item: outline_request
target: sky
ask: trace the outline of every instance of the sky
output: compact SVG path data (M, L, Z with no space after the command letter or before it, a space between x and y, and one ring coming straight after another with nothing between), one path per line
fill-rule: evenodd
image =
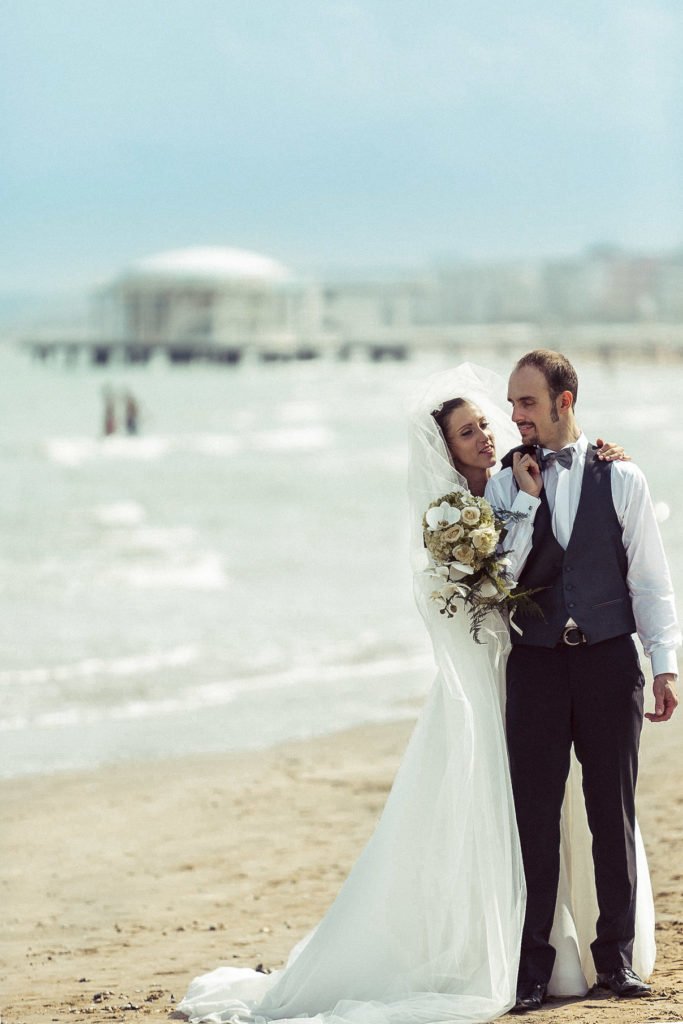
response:
M683 246L683 4L678 0L499 0L0 0L0 292L87 287L115 274L137 257L191 245L226 245L268 253L302 274L326 268L419 267L437 260L531 258L572 253L599 241L647 251Z

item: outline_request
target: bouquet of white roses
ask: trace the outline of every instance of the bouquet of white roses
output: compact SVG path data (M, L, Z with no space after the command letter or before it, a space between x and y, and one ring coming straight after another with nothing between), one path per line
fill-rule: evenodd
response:
M515 593L517 583L509 569L510 561L498 549L508 522L524 518L520 514L492 508L488 501L465 490L456 490L431 503L423 518L423 537L433 565L425 571L438 579L439 585L430 597L441 605L440 612L452 618L460 600L470 615L470 630L476 642L480 642L480 631L489 609L523 602L527 611L533 602L528 601L529 590Z

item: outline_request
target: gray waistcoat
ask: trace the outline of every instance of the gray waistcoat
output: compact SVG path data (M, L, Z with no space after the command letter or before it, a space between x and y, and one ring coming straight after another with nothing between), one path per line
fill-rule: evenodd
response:
M543 611L543 619L517 613L514 620L523 632L522 637L513 629L511 635L512 643L553 648L559 641L567 619L572 617L592 645L619 635L634 633L636 629L626 578L628 565L622 538L622 530L613 503L611 489L611 463L602 462L595 457L596 448L588 448L579 504L568 548L564 551L552 532L550 509L544 492L535 518L532 549L519 581L521 587L545 587L532 597Z

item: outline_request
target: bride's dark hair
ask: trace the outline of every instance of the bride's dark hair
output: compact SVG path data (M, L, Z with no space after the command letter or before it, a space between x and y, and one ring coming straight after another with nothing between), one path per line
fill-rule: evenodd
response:
M467 399L460 397L445 400L438 409L433 410L431 414L440 428L445 437L445 422L448 415L454 410L461 407L467 403Z

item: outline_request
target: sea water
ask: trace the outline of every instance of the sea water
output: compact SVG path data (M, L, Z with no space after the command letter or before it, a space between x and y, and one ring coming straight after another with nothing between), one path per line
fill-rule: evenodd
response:
M447 356L418 357L403 363L317 361L293 364L173 367L160 359L144 368L32 363L26 353L0 349L0 450L2 541L0 552L0 776L73 769L119 760L265 747L287 739L323 734L357 724L412 716L434 673L428 636L413 603L408 553L406 402L418 381L448 364ZM623 444L647 472L679 595L683 594L683 475L677 470L683 443L683 367L631 364L607 367L580 362L580 423L593 440L599 433ZM103 388L134 392L142 407L140 435L102 437ZM506 374L506 362L485 357L486 364Z

